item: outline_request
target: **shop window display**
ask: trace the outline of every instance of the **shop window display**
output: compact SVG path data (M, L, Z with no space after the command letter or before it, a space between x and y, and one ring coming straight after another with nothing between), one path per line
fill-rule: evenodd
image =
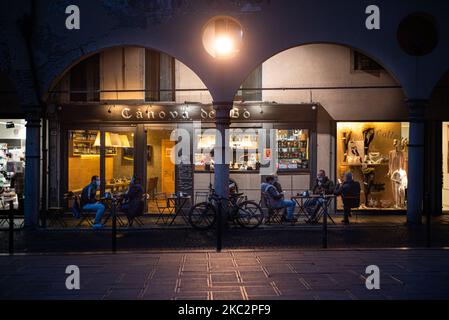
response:
M442 176L443 180L442 189L442 209L445 213L449 212L449 122L443 122L442 127L442 154L443 158L442 165Z
M24 179L25 161L25 141L26 135L25 120L0 120L0 205L0 210L8 208L9 201L13 201L14 207L23 210Z
M307 169L309 169L309 131L306 129L294 129L290 130L277 130L277 157L278 161L277 166L278 170Z
M353 173L355 180L359 181L362 187L361 202L361 209L380 209L405 210L407 205L407 188L409 182L407 178L408 164L408 123L394 122L339 122L337 126L337 178L342 178L345 172L349 171ZM338 209L342 208L341 200L338 200Z

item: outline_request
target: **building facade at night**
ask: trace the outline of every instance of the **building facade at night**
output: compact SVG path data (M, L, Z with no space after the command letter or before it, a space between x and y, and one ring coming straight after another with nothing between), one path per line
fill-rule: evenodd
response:
M124 189L133 175L142 177L146 192L153 195L183 192L195 198L207 191L210 183L223 195L227 192L229 176L250 199L260 201L260 184L266 175L276 174L287 194L292 196L310 189L319 170L323 169L334 182L350 170L362 186L361 211L403 213L410 224L421 224L423 203L428 193L433 214L440 214L449 209L449 157L448 153L449 117L449 23L444 15L449 6L446 1L286 1L249 0L245 1L55 1L50 4L31 0L18 3L2 3L0 29L0 164L5 174L5 186L15 174L25 173L24 207L26 227L39 225L39 213L50 207L65 206L64 194L71 192L78 194L94 174L101 176L103 192ZM239 42L231 57L212 56L207 43L211 27L217 33L237 30ZM65 22L74 13L65 9L74 4L79 10L80 28L68 29ZM223 148L228 160L222 165L219 160Z

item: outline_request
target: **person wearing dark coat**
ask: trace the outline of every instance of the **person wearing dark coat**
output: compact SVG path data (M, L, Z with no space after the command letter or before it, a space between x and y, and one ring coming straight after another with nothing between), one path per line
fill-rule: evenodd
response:
M323 170L319 170L315 183L312 190L314 195L318 195L322 194L329 195L333 194L335 189L334 182L331 180L326 176L326 172Z
M333 181L328 178L324 169L320 169L317 175L317 178L311 192L315 195L330 195L334 193L335 187ZM307 221L309 223L317 223L316 218L319 211L325 204L325 200L322 198L313 198L315 199L308 200L305 204L305 209L310 215Z
M344 209L344 218L341 222L345 224L349 224L349 217L351 213L351 208L358 208L360 205L360 192L361 188L359 182L353 180L352 172L345 173L345 182L338 184L337 189L336 187L335 195L342 197Z
M140 178L133 177L127 191L126 192L124 198L124 202L121 207L121 209L126 215L128 219L129 224L127 225L132 226L135 217L143 214L144 207L143 194L143 187L142 189Z
M275 182L274 180L273 186L275 186L275 187L279 193L283 193L283 190L281 185L279 181L278 180L278 176L274 176Z

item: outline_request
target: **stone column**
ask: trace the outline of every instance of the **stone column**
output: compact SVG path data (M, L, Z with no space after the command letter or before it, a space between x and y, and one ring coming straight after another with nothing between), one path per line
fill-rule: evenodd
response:
M56 110L56 105L49 105L48 108L47 118L49 122L48 149L48 203L49 207L59 207L64 205L61 201L61 191L60 187L61 181L60 163L62 154L60 148L60 141L61 137L60 124Z
M24 208L25 228L35 228L38 226L38 222L40 207L40 183L41 179L40 154L41 151L40 146L40 131L41 127L40 114L40 108L25 108L26 118L26 139L25 162L25 191Z
M214 165L215 189L217 194L226 198L228 197L229 179L229 163L227 163L226 155L229 146L226 145L226 130L229 129L230 123L230 113L233 103L231 102L213 102L214 108L216 115L216 119L215 123L217 132L216 136L214 154Z
M427 104L427 100L407 100L406 103L409 111L410 127L409 135L410 139L408 149L409 154L408 165L408 179L407 202L407 223L413 225L417 225L422 223L422 212L424 185L424 174L425 170L424 163L425 156L424 152L425 134L425 109Z

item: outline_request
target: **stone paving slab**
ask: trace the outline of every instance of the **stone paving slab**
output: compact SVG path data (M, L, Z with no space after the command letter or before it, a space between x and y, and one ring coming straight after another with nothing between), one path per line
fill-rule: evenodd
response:
M315 300L330 299L334 300L409 299L449 299L449 250L439 249L384 250L368 249L366 250L232 250L219 253L212 251L168 251L140 253L54 255L22 255L12 256L0 255L0 299L103 299L107 300L126 299L144 299L201 300L205 299L234 300ZM81 290L66 290L65 285L65 267L73 264L80 268ZM370 263L380 267L380 290L367 290L365 284L365 269Z

